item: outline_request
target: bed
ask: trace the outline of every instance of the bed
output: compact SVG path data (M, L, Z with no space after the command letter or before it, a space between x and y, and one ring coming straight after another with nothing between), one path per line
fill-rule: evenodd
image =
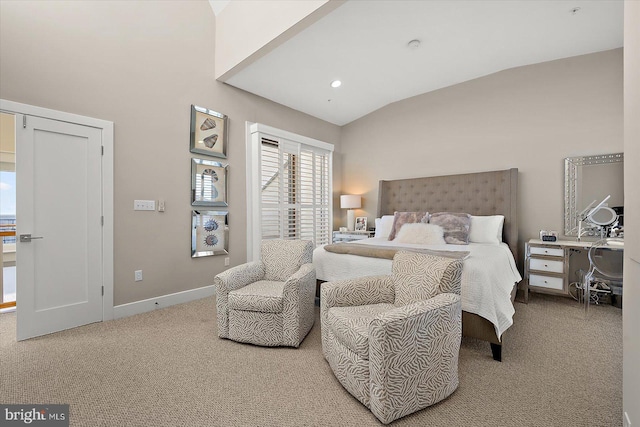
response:
M518 234L517 221L517 168L507 170L443 176L380 181L377 218L400 212L426 211L431 212L463 212L479 216L504 215L502 243L493 245L480 244L460 245L446 245L422 248L418 245L402 244L403 248L410 250L426 250L469 251L464 263L462 289L463 335L490 342L494 360L502 360L502 334L511 325L514 312L513 302L521 276L516 267ZM319 282L341 280L368 275L391 274L391 259L330 252L320 247L315 250L313 259ZM399 249L398 245L382 237L362 240L354 243L363 246L367 245L379 247L390 246L394 249ZM491 265L496 268L485 268Z

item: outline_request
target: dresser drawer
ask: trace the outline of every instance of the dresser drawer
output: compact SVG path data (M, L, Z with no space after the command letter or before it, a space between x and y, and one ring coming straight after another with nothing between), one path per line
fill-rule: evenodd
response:
M564 261L557 261L544 259L530 258L529 263L529 269L534 270L550 272L559 273L564 273Z
M358 240L367 239L369 235L361 234L337 234L333 235L334 239L347 240Z
M344 242L348 242L365 239L369 238L369 234L365 233L333 232L332 239L333 243Z
M564 257L564 250L561 248L557 248L537 247L533 246L529 248L532 255L543 255L560 257Z
M564 279L560 277L552 277L533 274L529 274L529 286L553 289L558 290L563 290Z

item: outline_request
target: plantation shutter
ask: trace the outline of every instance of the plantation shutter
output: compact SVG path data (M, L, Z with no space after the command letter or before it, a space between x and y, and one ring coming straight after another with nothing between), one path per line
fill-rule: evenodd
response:
M281 209L280 205L281 195L281 191L279 178L280 174L280 154L278 142L264 138L261 142L261 210L260 215L261 219L262 239L273 239L278 238L282 235L281 224Z
M331 223L331 151L282 138L260 135L260 227L262 239L299 239L312 240L316 246L330 243Z
M300 224L301 238L313 240L316 245L322 245L329 244L331 239L330 205L331 191L331 183L329 177L329 153L315 148L302 146L300 156L300 194L301 220Z

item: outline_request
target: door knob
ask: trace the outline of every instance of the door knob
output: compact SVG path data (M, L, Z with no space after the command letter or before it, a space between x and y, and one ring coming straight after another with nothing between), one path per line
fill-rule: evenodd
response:
M26 243L30 242L34 239L42 239L44 238L42 236L38 236L40 237L33 236L33 238L31 234L21 234L19 237L20 242L22 243Z

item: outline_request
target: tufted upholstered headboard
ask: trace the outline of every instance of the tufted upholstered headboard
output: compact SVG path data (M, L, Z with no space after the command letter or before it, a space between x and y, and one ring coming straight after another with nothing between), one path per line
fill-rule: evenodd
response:
M512 168L507 170L454 175L392 180L379 182L378 217L385 215L392 215L397 211L427 211L431 213L447 211L452 212L464 212L474 215L504 215L505 219L503 230L503 241L508 244L517 261L518 230L517 219L517 191L518 169Z

